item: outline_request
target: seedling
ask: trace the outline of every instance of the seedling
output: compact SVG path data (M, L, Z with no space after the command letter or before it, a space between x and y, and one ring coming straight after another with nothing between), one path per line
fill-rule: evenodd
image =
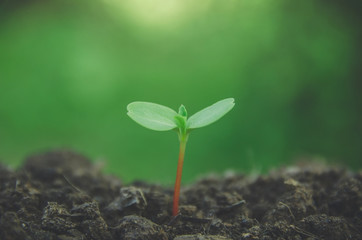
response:
M235 104L233 98L227 98L207 107L188 118L186 109L182 104L179 108L178 113L172 109L162 105L148 102L132 102L127 106L128 114L134 121L143 126L152 130L161 131L176 130L178 134L180 145L179 155L176 178L174 190L173 205L173 216L178 215L178 210L180 190L182 171L187 140L190 132L194 129L203 127L211 124L218 120L233 108Z

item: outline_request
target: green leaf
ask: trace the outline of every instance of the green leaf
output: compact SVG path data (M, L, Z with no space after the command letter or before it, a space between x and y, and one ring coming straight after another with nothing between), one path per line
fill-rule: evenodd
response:
M175 120L175 116L177 115L177 112L165 106L153 103L145 102L131 102L127 107L128 112L128 116L136 122L144 127L154 130L159 131L165 131L173 129L177 127Z
M212 105L198 112L190 117L187 121L187 128L190 129L198 128L206 126L213 123L218 120L231 110L234 106L235 105L234 100L233 98L228 98L223 100L219 101Z
M186 109L184 105L181 105L179 108L179 112L178 113L179 115L187 118L187 113Z

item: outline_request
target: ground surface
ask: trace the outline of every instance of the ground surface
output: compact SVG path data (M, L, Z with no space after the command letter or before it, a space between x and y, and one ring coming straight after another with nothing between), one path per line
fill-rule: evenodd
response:
M141 182L124 185L119 179L101 174L100 168L84 157L73 152L59 151L29 157L21 168L15 171L0 165L0 240L32 239L51 240L101 239L110 240L116 239L145 240L186 240L273 239L362 239L362 173L352 173L343 169L312 165L301 166L278 170L266 176L254 177L239 175L229 175L222 177L208 177L188 186L183 187L180 200L181 215L175 218L171 218L172 198L172 189Z

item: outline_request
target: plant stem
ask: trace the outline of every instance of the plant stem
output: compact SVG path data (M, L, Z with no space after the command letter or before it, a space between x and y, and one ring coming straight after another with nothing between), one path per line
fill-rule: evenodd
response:
M182 171L184 159L185 151L186 147L187 139L188 136L186 134L180 137L180 147L178 163L177 170L175 185L174 189L173 206L173 216L174 216L178 215L179 209L179 203L180 189L181 183Z

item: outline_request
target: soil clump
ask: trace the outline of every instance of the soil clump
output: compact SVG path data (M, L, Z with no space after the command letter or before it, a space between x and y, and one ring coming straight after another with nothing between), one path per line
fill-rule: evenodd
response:
M29 157L19 169L13 171L0 163L0 240L79 240L84 239L101 240L226 240L319 239L341 240L346 239L362 239L362 172L355 173L342 168L311 164L282 168L272 172L265 176L251 176L235 174L229 174L219 177L206 177L190 185L182 187L180 201L180 215L171 217L173 188L138 181L125 185L118 178L102 174L99 167L80 154L68 151L54 151Z

